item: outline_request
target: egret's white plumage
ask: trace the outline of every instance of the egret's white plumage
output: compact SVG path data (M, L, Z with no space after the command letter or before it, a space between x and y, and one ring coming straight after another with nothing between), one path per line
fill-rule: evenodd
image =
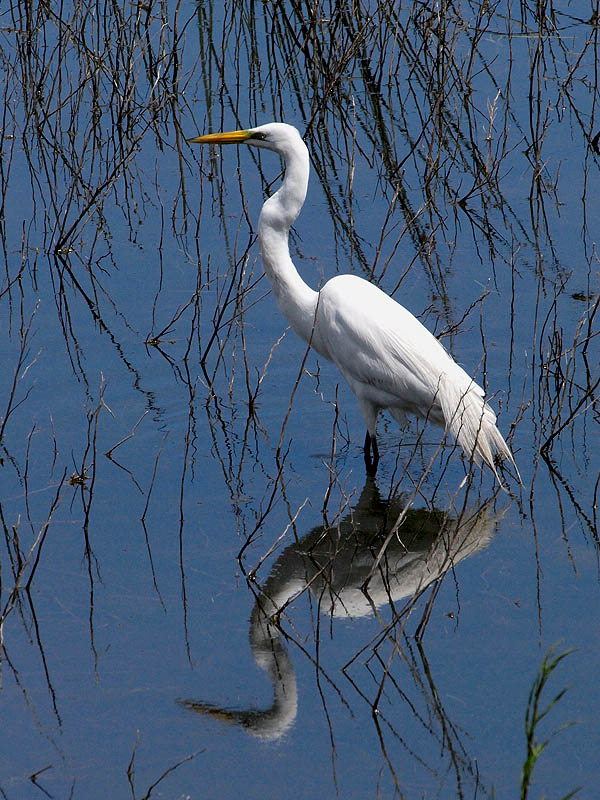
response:
M342 275L331 278L318 292L309 287L297 272L289 253L288 234L304 203L309 178L309 155L305 144L295 128L284 123L270 123L253 129L195 137L191 142L221 144L242 142L277 152L285 162L285 175L281 187L264 204L259 218L258 235L265 272L272 286L280 309L298 335L306 341L322 356L335 363L356 396L367 427L364 457L373 470L377 467L376 424L379 411L386 408L401 425L409 414L424 418L450 431L467 456L477 463L486 462L499 480L495 460L507 460L517 469L512 455L496 425L496 416L484 399L484 391L451 357L440 342L406 309L373 284L355 275Z

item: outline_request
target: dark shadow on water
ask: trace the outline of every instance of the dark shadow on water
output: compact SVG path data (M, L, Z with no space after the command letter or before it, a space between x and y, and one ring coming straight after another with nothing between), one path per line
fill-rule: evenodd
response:
M500 511L494 510L493 501L463 511L458 518L441 511L405 509L405 500L383 501L374 479L367 479L358 502L335 528L317 527L289 546L277 557L263 586L250 583L256 599L250 620L250 644L255 663L267 672L273 686L273 704L267 709L235 709L193 700L179 700L182 707L224 721L237 723L259 738L278 739L292 726L297 715L298 693L294 667L282 640L291 638L282 626L281 619L286 610L308 590L317 603L319 613L334 618L379 618L387 632L400 625L416 606L422 594L433 584L438 586L448 572L455 569L460 562L490 545L497 524L507 511L507 506ZM404 521L397 534L391 538L375 572L371 577L382 543L401 513ZM384 623L381 614L388 604L392 611L392 622Z

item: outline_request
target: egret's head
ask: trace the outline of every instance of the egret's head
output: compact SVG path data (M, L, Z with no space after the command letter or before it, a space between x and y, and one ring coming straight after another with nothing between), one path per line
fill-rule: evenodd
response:
M250 129L219 133L207 134L189 139L189 143L216 144L235 144L244 143L256 147L268 149L276 152L285 155L289 148L296 149L298 145L303 143L299 133L296 128L288 124L274 122Z

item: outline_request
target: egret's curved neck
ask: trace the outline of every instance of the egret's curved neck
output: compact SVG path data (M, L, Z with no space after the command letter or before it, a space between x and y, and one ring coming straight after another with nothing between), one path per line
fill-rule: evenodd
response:
M307 342L311 340L317 304L318 294L307 285L300 276L290 257L288 241L289 230L300 212L306 196L309 173L309 157L307 147L300 141L281 154L285 162L285 177L279 190L264 203L259 219L258 234L264 269L276 296L278 306L297 334Z

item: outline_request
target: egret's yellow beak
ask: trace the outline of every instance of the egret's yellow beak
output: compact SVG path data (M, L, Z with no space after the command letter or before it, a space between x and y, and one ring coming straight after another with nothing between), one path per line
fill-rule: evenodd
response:
M188 143L228 144L233 143L240 143L244 142L251 137L253 131L247 130L238 130L238 131L215 133L203 135L188 139Z

